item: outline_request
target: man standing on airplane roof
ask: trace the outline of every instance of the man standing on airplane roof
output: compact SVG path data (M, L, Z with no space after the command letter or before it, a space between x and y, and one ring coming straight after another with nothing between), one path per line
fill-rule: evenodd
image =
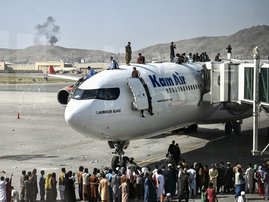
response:
M231 45L228 45L227 49L226 47L227 51L227 59L230 60L231 58L232 50Z
M132 55L131 42L128 42L127 46L125 46L125 55L126 53L125 57L126 65L130 65L131 57Z
M173 41L172 43L171 41L170 50L170 61L173 62L175 57L175 53L174 48L175 50L176 46Z

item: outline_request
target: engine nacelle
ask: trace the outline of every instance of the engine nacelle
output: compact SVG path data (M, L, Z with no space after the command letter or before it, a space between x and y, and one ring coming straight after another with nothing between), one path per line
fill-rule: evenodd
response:
M73 86L68 86L62 89L58 92L57 97L59 103L65 106L65 104L66 106L69 100L69 96L73 89Z

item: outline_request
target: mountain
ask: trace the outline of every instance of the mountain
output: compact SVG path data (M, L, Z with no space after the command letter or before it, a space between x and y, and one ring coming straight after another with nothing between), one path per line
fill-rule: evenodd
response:
M214 59L215 55L219 52L222 58L226 58L227 49L225 48L230 44L232 47L232 52L233 58L242 59L252 59L252 51L255 46L259 46L262 58L268 59L269 53L269 26L265 25L261 25L241 30L229 36L205 37L206 36L191 39L176 41L176 52L181 53L185 52L186 54L199 52L197 53L207 52L211 59ZM15 50L9 49L0 49L0 60L16 63L33 63L39 61L56 61L63 60L67 62L79 62L83 59L87 62L107 62L112 55L122 62L124 62L124 54L118 54L97 50L72 49L56 46L48 46L38 45L36 46L32 46L25 49L19 49ZM169 49L170 43L158 44L133 52L132 61L134 63L139 51L145 56L147 61L169 61Z
M207 52L211 59L213 59L217 53L221 53L222 58L226 58L227 52L226 48L230 44L232 48L232 52L233 58L242 59L252 59L252 51L255 46L260 47L261 57L268 59L269 53L269 26L264 25L260 26L261 25L241 30L229 36L207 37L201 37L185 40L180 40L173 43L177 45L175 51L179 53L197 53ZM140 52L146 56L148 60L155 60L160 61L165 60L169 60L169 50L170 42L165 44L159 44L142 49L137 52Z
M57 61L62 60L68 62L80 62L82 58L86 60L86 61L95 62L103 62L107 60L110 56L114 56L116 54L112 53L98 50L73 49L71 49L58 46L50 46L38 45L36 46L32 46L25 49L19 49L15 50L9 49L0 49L0 60L2 60L14 63L33 63L39 61Z

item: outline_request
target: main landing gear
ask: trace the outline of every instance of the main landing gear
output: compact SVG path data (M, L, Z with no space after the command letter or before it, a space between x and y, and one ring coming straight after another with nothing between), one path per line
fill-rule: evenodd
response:
M231 135L233 131L235 135L240 135L241 133L241 122L235 121L233 122L226 122L225 125L225 131L226 135Z
M111 162L111 166L113 170L116 170L117 167L122 168L120 167L125 167L125 169L127 164L129 160L130 159L126 156L124 156L124 151L122 150L127 149L129 143L130 143L128 139L127 141L108 141L109 147L111 148L115 148L115 152L112 153L117 154L115 157L114 155Z

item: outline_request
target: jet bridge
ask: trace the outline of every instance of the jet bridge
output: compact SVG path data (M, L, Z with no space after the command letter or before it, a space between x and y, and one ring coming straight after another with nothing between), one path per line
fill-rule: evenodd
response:
M260 61L258 53L253 50L254 56L254 60L244 61L232 60L221 62L209 62L205 63L203 72L206 77L210 77L209 83L205 81L205 89L204 94L202 97L202 101L206 101L212 104L219 103L236 103L239 105L246 104L253 105L253 144L252 155L260 155L265 154L265 150L269 147L269 144L261 151L258 150L258 135L259 113L263 110L269 115L269 61Z
M222 63L216 62L207 62L205 67L209 70L210 78L210 92L204 94L203 97L204 97L203 101L210 101L211 104L222 102L236 102L240 104L245 103L253 104L254 85L254 78L253 80L254 72L254 63L248 62L239 62L227 61ZM269 108L269 61L265 62L259 66L259 100L262 106Z

